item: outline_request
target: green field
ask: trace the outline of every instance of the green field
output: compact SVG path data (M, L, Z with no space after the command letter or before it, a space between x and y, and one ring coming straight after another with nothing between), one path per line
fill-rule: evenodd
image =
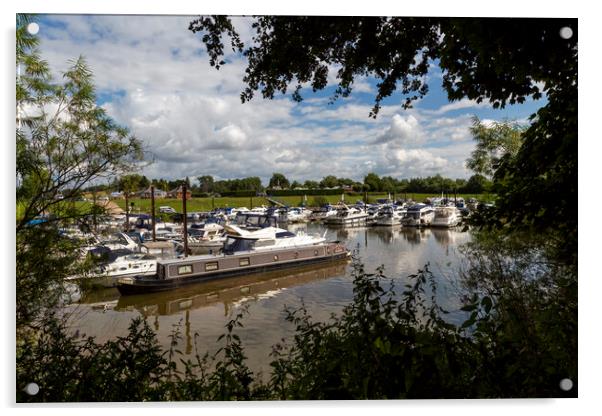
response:
M234 207L246 207L250 209L259 206L269 206L270 202L264 197L222 197L218 198L193 198L187 201L187 212L210 211L215 208ZM84 212L90 212L91 202L62 202L54 206L60 211L74 209ZM134 203L132 213L151 213L151 199L137 199L128 200ZM182 213L182 200L172 199L155 199L155 205L157 214L160 206L169 206ZM289 206L300 206L303 202L303 196L284 196L273 198ZM458 196L466 199L473 198L483 202L492 202L495 195L487 194L458 194ZM406 196L418 202L422 202L426 198L436 196L432 194L408 194L391 195L402 198ZM345 194L345 203L352 204L364 198L360 195L349 195ZM316 196L324 198L331 204L335 204L341 200L341 195ZM369 202L374 202L378 199L387 198L388 194L371 194L367 196ZM17 202L16 209L16 218L20 219L24 214L24 206ZM125 210L125 199L114 199L113 202ZM313 206L315 195L307 195L307 201L306 206Z
M187 201L187 212L209 211L215 208L232 207L246 207L250 209L254 207L265 205L266 206L270 205L266 198L260 197L222 197L218 198L193 198ZM151 203L150 199L130 199L129 202L134 204L132 212L137 213L150 213L151 209ZM172 199L155 199L155 206L156 212L158 212L160 206L169 206L173 208L178 212L182 212L182 200ZM281 197L272 198L289 206L298 206L302 204L303 200L303 196L285 196ZM459 194L458 197L462 197L466 199L475 198L481 201L488 201L493 198L489 195ZM408 193L406 197L414 199L414 201L421 202L426 198L436 196L432 194L412 194ZM345 195L345 203L352 204L359 200L363 200L363 196L359 195ZM319 197L326 199L329 203L334 204L341 200L341 195L328 195ZM387 198L387 194L372 194L368 196L369 202L374 202L378 199ZM311 195L307 195L307 201L306 206L311 206L314 201L315 196ZM125 199L118 199L113 201L122 208L125 209ZM404 197L404 194L394 195L397 197Z

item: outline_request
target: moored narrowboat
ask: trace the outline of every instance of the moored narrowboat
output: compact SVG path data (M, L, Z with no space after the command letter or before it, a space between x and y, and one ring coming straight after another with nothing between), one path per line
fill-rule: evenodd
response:
M160 261L157 264L156 274L149 276L141 276L119 279L117 287L122 295L156 292L173 289L192 283L218 278L291 267L302 264L326 262L348 258L351 252L340 242L325 242L323 237L315 237L301 234L297 235L275 227L251 232L246 231L234 226L228 226L230 233L224 247L224 253L219 255L206 255Z

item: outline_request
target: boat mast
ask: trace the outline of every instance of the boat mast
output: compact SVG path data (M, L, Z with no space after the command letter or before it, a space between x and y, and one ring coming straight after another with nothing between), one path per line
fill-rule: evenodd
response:
M155 208L154 189L154 185L151 185L150 189L151 191L151 212L152 218L151 216L152 226L152 241L156 241L155 222Z
M186 204L187 188L186 184L183 184L181 188L182 189L183 207L183 227L184 249L184 257L188 257L188 246L187 223L187 209Z

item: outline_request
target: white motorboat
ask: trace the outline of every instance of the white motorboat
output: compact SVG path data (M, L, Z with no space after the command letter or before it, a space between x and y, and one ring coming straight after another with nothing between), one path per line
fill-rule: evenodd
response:
M453 206L443 206L434 208L434 217L432 221L431 226L436 227L453 227L457 226L460 222L462 217L460 211L457 207Z
M309 218L312 221L318 221L323 220L329 217L337 214L338 210L331 205L329 204L324 206L317 210L313 211Z
M286 216L287 222L291 223L306 222L309 220L309 216L313 213L311 211L302 207L296 207L290 208L286 211Z
M106 236L95 237L94 241L91 241L89 245L85 247L83 251L84 255L90 251L100 247L105 249L114 250L124 249L132 251L139 251L139 245L129 236L125 233L121 232L117 232Z
M434 209L432 206L424 204L418 204L408 207L407 211L405 215L401 221L402 225L407 226L412 226L416 227L429 226L434 218Z
M401 206L394 206L390 205L384 207L380 209L376 217L375 221L375 225L390 226L400 225L407 211L408 210Z
M188 231L188 248L189 254L197 255L200 254L217 254L221 251L226 240L226 237L224 233L224 227L215 223L208 223L202 228L195 228Z
M116 250L107 250L107 253L103 254L104 261L93 271L84 275L71 276L66 278L67 281L80 280L86 281L98 286L108 287L112 287L116 286L118 278L130 276L143 275L152 275L156 273L157 257L147 253L134 253L126 249L118 249Z
M261 251L271 249L277 249L290 248L324 243L326 237L317 235L311 235L300 231L296 234L287 230L276 227L269 227L257 230L251 231L232 225L225 226L226 236L226 241L224 245L224 253L253 250L254 251Z
M330 225L364 225L366 221L369 216L369 214L357 208L344 205L342 209L338 210L337 214L329 217L324 220L324 223Z

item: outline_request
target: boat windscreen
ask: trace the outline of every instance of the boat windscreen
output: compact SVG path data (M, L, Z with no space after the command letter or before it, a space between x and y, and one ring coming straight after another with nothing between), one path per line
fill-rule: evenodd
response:
M244 251L248 251L253 249L256 240L254 240L239 238L228 237L224 246L223 252L227 254L231 254L235 252Z

